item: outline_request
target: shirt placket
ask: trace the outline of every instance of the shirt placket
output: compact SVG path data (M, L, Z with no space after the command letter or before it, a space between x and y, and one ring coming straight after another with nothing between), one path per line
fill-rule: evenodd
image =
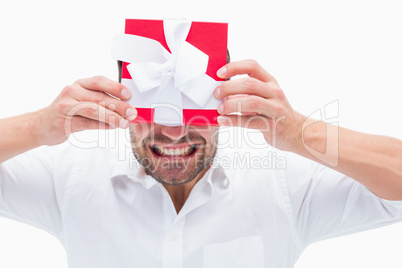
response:
M163 197L164 202L163 203L165 215L165 220L166 226L168 226L166 234L163 241L163 252L162 256L163 268L183 268L184 254L184 231L186 216L189 212L195 209L208 201L212 190L209 184L205 180L203 182L195 186L189 198L179 214L177 214L173 204L169 195L165 188L160 184L164 198Z
M167 231L165 236L163 240L163 251L162 256L163 268L172 268L176 267L179 268L183 267L182 261L183 259L183 233L185 217L183 217L179 220L177 220L177 214L173 204L169 195L166 189L161 185L159 185L161 189L163 197L163 204L165 220L165 226L167 226Z
M173 224L166 234L164 239L163 246L163 268L183 268L183 234L185 219L185 217L183 217Z

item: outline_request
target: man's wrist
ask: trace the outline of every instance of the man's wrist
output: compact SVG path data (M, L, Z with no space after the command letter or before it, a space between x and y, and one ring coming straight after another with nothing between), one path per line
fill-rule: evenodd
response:
M46 145L42 136L42 125L40 122L41 115L44 109L45 108L42 109L34 112L28 113L26 119L27 119L26 123L26 127L30 134L31 140L30 142L33 148L38 147L44 145Z
M321 121L315 120L308 118L306 118L305 122L302 128L302 140L303 150L306 150L308 148L323 154L326 152L326 131L327 133L326 123Z
M306 118L301 129L302 136L301 141L301 145L295 153L315 161L331 167L337 167L339 160L339 130L338 126L329 124L322 121L316 120L310 118Z
M0 163L1 163L15 156L45 144L41 143L40 129L40 125L38 122L38 113L32 112L13 117L7 118L0 120L0 128L2 132L2 139L0 139L0 146L2 149L0 155Z

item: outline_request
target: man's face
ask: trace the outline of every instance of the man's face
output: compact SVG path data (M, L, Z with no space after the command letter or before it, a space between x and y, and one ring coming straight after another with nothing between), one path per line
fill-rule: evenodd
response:
M218 127L204 127L192 126L168 127L155 124L143 124L135 123L130 125L130 131L132 147L135 156L141 165L145 168L146 172L158 181L164 184L173 185L183 184L192 180L211 163L216 153L218 138Z

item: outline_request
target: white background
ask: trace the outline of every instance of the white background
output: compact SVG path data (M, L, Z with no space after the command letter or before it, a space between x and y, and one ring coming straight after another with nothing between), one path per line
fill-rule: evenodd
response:
M109 1L93 1L75 0L65 1L24 0L20 1L0 1L0 118L16 115L35 110L50 104L64 86L73 83L76 79L97 75L103 75L113 79L117 78L116 63L110 58L110 45L112 37L124 31L124 18L186 18L191 20L229 22L229 47L233 61L248 58L254 58L276 77L294 108L303 114L308 115L334 101L339 101L339 115L335 120L342 126L363 132L392 136L402 139L401 115L402 111L400 98L402 90L402 8L399 0L348 0L326 1L321 0L295 1L276 0L268 1L229 1L205 0L196 2L171 0L167 1ZM333 267L401 267L402 223L383 228L317 243L309 247L298 261L296 268ZM0 267L67 267L64 250L58 241L40 230L8 220L0 219ZM17 133L23 138L27 133Z

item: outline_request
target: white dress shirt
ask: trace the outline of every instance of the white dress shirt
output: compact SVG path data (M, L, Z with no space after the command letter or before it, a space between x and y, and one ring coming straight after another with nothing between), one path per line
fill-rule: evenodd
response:
M230 267L253 268L265 267L278 268L292 267L304 249L311 243L328 238L347 234L396 222L402 220L402 202L384 200L377 197L359 183L339 173L296 155L271 149L254 150L248 147L240 149L220 148L212 167L194 187L182 210L177 214L168 192L162 185L146 174L133 157L121 153L121 148L111 148L79 149L66 142L59 146L37 148L0 164L0 215L44 229L59 239L65 248L70 268L149 268L153 267L172 268Z

